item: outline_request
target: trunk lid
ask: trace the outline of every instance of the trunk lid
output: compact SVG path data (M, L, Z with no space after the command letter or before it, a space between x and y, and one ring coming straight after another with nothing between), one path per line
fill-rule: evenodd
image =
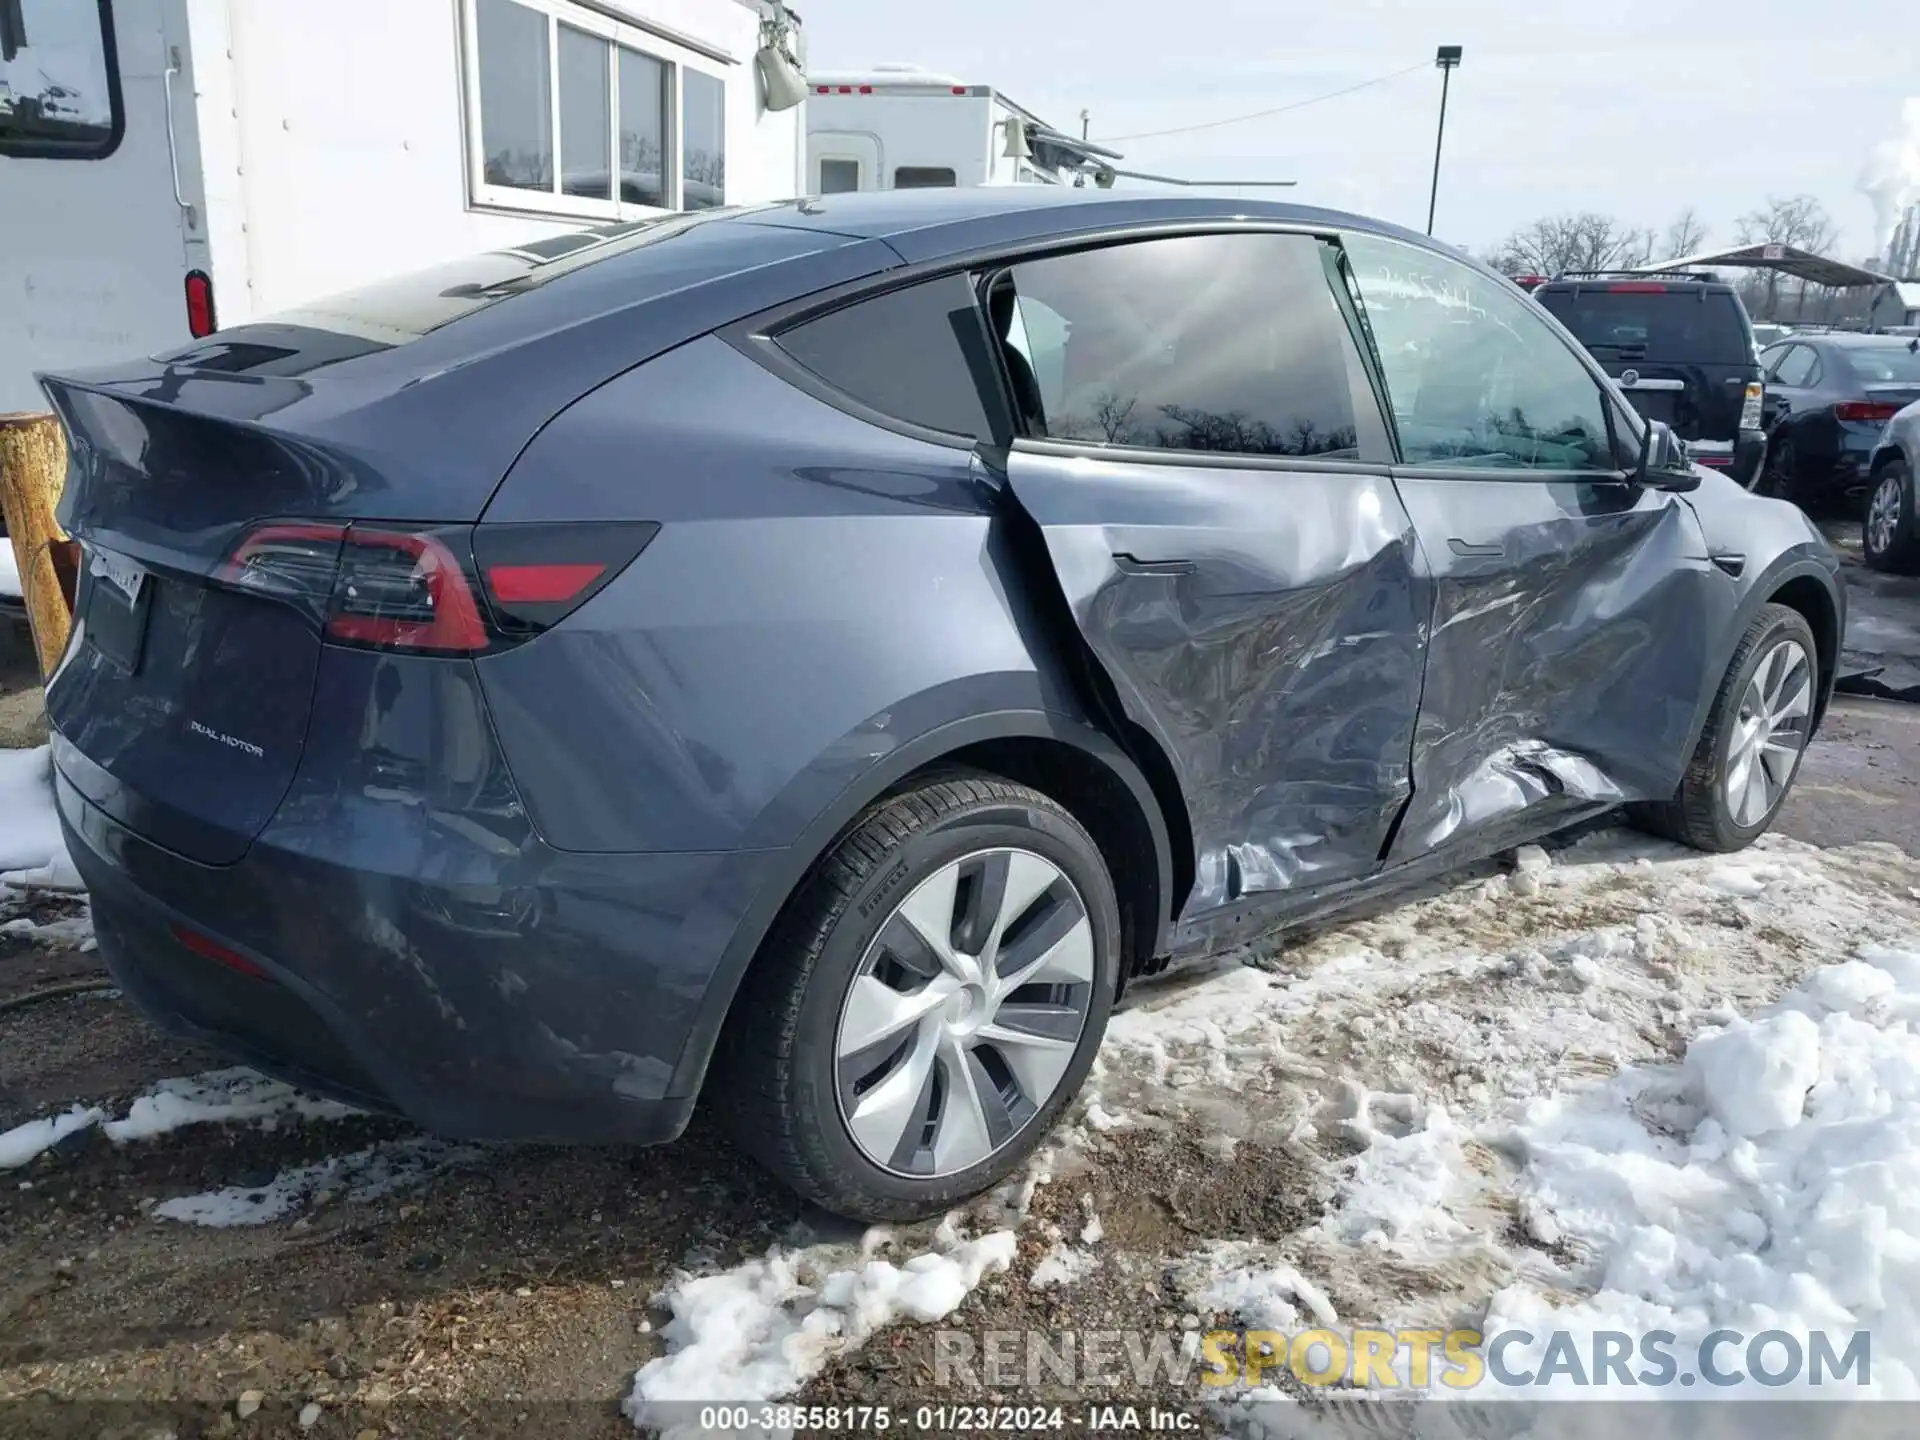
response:
M83 551L72 642L46 693L61 768L80 791L114 818L182 855L212 865L238 860L283 799L300 760L321 648L320 619L288 604L221 585L215 574L261 515L309 513L328 472L311 450L225 420L52 383L48 387L69 429L71 461L62 517Z

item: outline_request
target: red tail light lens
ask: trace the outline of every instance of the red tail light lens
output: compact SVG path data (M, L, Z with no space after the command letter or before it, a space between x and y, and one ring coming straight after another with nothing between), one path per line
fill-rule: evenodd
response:
M520 524L480 525L473 534L474 553L497 629L505 636L522 638L542 632L585 604L639 555L658 531L657 523Z
M247 534L215 577L224 583L292 604L306 611L332 641L373 647L461 653L486 649L492 641L466 568L455 549L465 550L465 531L404 531L308 522L284 522L260 526Z
M349 645L439 653L477 653L538 635L591 599L639 555L660 528L654 523L520 524L412 530L286 520L257 526L243 538L214 577L224 584L293 605L307 613L329 641Z
M194 270L187 273L184 284L189 332L194 339L204 338L216 332L217 324L212 280L204 271Z
M1842 402L1834 405L1833 410L1837 419L1846 422L1883 422L1891 419L1902 408L1896 404L1880 402Z
M370 530L354 527L348 531L333 588L325 632L329 638L378 647L460 652L485 650L490 638L463 567L447 544L432 533Z

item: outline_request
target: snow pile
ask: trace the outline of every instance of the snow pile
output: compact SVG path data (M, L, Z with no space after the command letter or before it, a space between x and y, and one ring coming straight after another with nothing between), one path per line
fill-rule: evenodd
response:
M1030 1288L1044 1289L1073 1286L1099 1267L1099 1258L1095 1252L1070 1246L1064 1243L1055 1243L1036 1265L1029 1279Z
M244 1068L233 1068L195 1076L165 1079L133 1101L125 1116L112 1120L99 1108L75 1110L66 1115L28 1122L0 1135L0 1170L22 1166L75 1131L97 1125L115 1145L153 1138L194 1124L255 1122L270 1130L283 1119L334 1120L358 1114L351 1106L313 1096Z
M82 886L68 856L54 806L50 750L43 746L26 750L0 750L0 891L9 886L80 890Z
M5 1132L0 1132L0 1170L19 1168L73 1134L97 1124L104 1118L104 1112L96 1108L76 1107L65 1114L28 1122Z
M0 923L0 936L52 947L78 946L86 950L93 937L93 927L90 915L80 914L44 921L37 921L28 916L19 916Z
M1825 1332L1837 1356L1855 1331L1870 1331L1872 1393L1911 1400L1920 1392L1920 1135L1920 951L1866 946L1852 962L1820 969L1757 1020L1731 1020L1694 1037L1682 1064L1633 1069L1595 1090L1536 1102L1517 1133L1528 1161L1519 1188L1589 1260L1581 1302L1558 1309L1544 1285L1512 1285L1496 1296L1486 1329L1673 1331L1683 1355L1713 1330ZM1713 1391L1714 1398L1778 1397L1808 1385L1804 1369L1793 1386L1773 1389L1754 1380ZM1538 1365L1542 1355L1514 1346L1516 1364ZM1726 1353L1744 1371L1743 1349Z
M873 1254L892 1239L886 1230L869 1231L857 1247L829 1244L792 1249L775 1246L762 1257L714 1275L684 1277L654 1300L673 1314L661 1333L670 1352L642 1366L622 1410L641 1428L666 1424L668 1435L676 1433L673 1406L683 1402L761 1401L789 1394L822 1369L831 1357L860 1346L879 1329L900 1319L928 1323L945 1318L989 1275L1006 1272L1015 1256L1015 1232L1001 1229L967 1241L948 1223L935 1238L938 1248L895 1264Z
M159 1218L213 1228L262 1225L281 1219L303 1206L340 1200L360 1204L423 1184L446 1169L477 1162L486 1153L476 1145L457 1145L424 1137L372 1146L364 1150L281 1171L266 1186L238 1186L166 1200L154 1207L152 1213Z
M24 594L15 554L11 542L4 537L0 538L0 560L0 596L19 600Z

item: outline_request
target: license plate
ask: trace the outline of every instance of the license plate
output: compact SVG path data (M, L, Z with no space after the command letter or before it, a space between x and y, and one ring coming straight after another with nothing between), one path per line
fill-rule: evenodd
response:
M88 554L88 567L91 578L85 621L85 633L88 643L105 658L132 674L138 671L144 644L144 637L153 584L147 571L133 560L96 549Z
M90 557L91 568L97 578L104 580L119 590L129 605L138 604L149 573L136 562L104 550L94 550Z

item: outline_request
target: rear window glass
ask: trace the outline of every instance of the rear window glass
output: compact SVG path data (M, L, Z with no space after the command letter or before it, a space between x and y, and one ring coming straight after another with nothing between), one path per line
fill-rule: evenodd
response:
M0 154L26 158L102 158L116 147L124 127L109 0L0 0Z
M982 388L993 383L985 363L985 338L972 288L963 275L949 275L867 299L798 325L776 337L781 349L824 381L874 411L919 426L976 439L991 437L992 430L982 398Z
M1920 352L1904 344L1898 346L1853 348L1847 354L1857 376L1863 383L1920 382Z
M1727 364L1752 363L1751 341L1737 299L1726 291L1710 292L1678 287L1660 293L1581 288L1538 291L1539 301L1599 359L1652 358Z

